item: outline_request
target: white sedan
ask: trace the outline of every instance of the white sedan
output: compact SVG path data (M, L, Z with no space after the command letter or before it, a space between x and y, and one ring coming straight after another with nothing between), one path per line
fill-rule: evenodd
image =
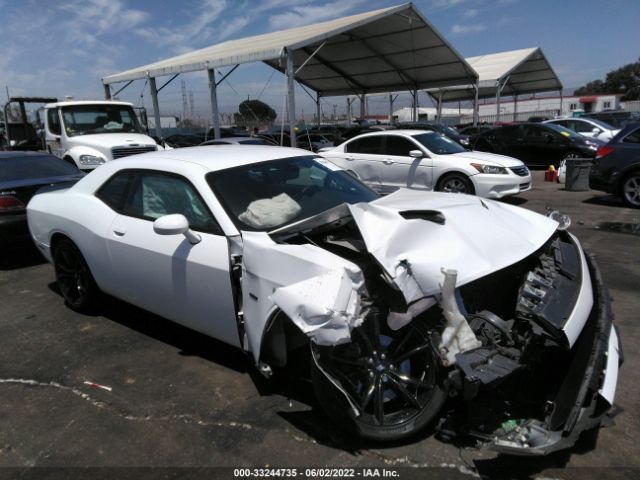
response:
M473 194L488 198L500 198L530 190L532 179L529 169L518 159L489 153L466 150L456 142L437 132L422 130L391 130L360 135L332 149L320 150L321 155L352 174L378 192L389 193L403 187L414 189Z
M585 117L579 117L577 118L569 117L558 118L545 121L542 123L556 124L564 127L586 137L601 140L606 143L607 142L620 132L620 130L606 123L596 119Z
M577 239L566 230L569 220L556 212L551 219L513 206L469 196L402 190L382 198L343 170L307 151L269 146L220 146L187 148L139 155L105 164L68 189L37 194L28 205L28 225L38 249L52 262L63 298L72 309L99 308L102 291L246 351L264 375L291 365L290 354L294 349L308 354L312 383L320 402L337 425L367 438L386 441L407 438L442 418L445 399L456 394L470 404L456 424L494 450L515 454L544 454L571 446L582 431L596 427L613 403L618 370L618 337L612 323L608 297L594 261L585 255ZM487 406L494 410L490 416L481 414Z

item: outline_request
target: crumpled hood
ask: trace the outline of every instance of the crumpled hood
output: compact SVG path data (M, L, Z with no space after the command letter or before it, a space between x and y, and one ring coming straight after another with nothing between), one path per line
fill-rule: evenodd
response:
M441 291L442 268L458 270L458 287L520 261L537 250L548 240L558 227L558 223L546 217L521 208L468 195L422 192L406 189L401 189L396 192L373 202L350 205L349 209L364 239L367 249L394 279L404 294L407 301L411 302L421 297L437 294ZM433 221L438 212L445 219L443 224ZM410 220L403 217L400 212L412 212ZM435 211L420 218L421 212Z
M468 151L450 155L453 157L461 157L473 161L485 162L505 167L516 167L525 165L521 160L507 156L484 152L476 151Z

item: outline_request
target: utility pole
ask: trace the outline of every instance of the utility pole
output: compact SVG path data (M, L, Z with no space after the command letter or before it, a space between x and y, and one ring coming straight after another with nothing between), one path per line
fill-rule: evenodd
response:
M181 83L182 103L182 121L181 123L183 124L187 117L187 97L186 86L185 81L181 79Z

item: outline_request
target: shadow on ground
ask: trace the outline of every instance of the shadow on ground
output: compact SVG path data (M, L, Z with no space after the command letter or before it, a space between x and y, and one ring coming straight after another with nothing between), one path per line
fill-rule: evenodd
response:
M36 248L34 244L30 240L23 242L14 244L3 247L3 251L0 257L0 271L16 270L41 264L46 262L46 260Z

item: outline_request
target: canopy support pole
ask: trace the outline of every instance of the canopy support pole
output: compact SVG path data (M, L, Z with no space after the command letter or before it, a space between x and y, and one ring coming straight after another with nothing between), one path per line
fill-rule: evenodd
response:
M560 116L564 116L563 111L563 99L562 90L560 90L559 93L560 99L560 103L559 114Z
M477 126L477 125L479 121L479 83L476 83L474 87L475 87L475 91L473 107L473 126Z
M496 91L496 118L495 122L496 124L500 122L500 105L501 95L504 88L508 82L510 77L506 77L502 82L498 81Z
M354 101L355 103L355 98L351 98L347 97L347 126L351 127L352 109L352 105Z
M110 100L111 98L110 86L109 84L105 84L103 85L104 89L104 92L105 100Z
M290 126L290 137L291 147L297 147L297 142L295 128L296 119L295 116L295 80L294 59L292 51L287 51L286 65L287 87L287 95L288 101L287 105L288 109L288 118Z
M214 131L214 138L219 140L220 136L220 125L218 105L217 96L217 85L215 79L215 72L212 68L207 70L208 75L210 94L210 98L212 114L212 124Z
M513 121L516 122L517 120L517 116L518 96L516 92L514 95L514 104Z
M417 122L419 117L418 112L418 90L414 90L411 92L412 98L412 121L413 123Z
M389 94L389 125L393 125L393 105L398 96L399 95L397 95Z
M366 101L365 96L367 96L363 93L359 96L360 100L360 114L361 120L363 123L366 117Z
M155 77L149 77L149 81L150 93L152 101L154 112L154 116L156 136L158 139L162 139L162 132L160 120L160 114L158 101L158 97Z
M444 93L441 89L438 94L437 105L437 112L436 123L441 124L442 122L442 111L443 97Z
M319 92L317 94L316 104L317 116L317 127L320 128L321 124L321 96Z

